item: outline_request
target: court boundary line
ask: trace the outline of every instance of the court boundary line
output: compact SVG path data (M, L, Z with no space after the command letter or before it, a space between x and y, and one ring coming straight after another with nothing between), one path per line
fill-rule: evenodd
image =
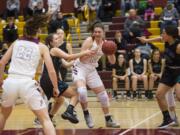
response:
M142 124L147 121L156 116L160 113L162 112L160 111L157 112L151 115L145 119L139 122L133 126L119 134L120 135L124 135L132 130L138 126Z

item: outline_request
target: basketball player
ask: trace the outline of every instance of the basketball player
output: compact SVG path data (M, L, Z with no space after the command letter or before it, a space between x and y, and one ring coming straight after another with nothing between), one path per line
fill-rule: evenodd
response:
M178 99L180 99L180 80L178 80L178 79L180 75L180 43L178 33L178 28L170 25L171 26L167 26L163 31L162 36L163 41L165 41L165 47L166 45L165 54L165 58L166 62L165 69L164 71L156 94L158 103L163 115L163 121L159 128L165 128L174 124L174 122L170 116L167 106L165 95L172 87L176 85L176 94Z
M97 51L96 52L94 56L88 57L90 56L84 56L79 59L75 61L75 63L73 67L73 71L72 76L73 74L73 80L75 83L77 87L79 95L79 100L81 104L86 122L86 123L89 128L93 128L94 126L94 122L93 124L92 118L88 110L87 92L87 88L86 85L88 85L91 90L96 94L101 104L103 112L104 112L106 124L107 127L119 128L121 126L115 122L109 112L109 107L110 105L108 96L101 79L100 78L96 70L96 68L98 65L98 61L101 57L103 55L102 48L103 41L104 35L104 29L102 24L98 22L97 22L92 25L92 36L87 38L84 42L82 46L81 51L84 51L89 49ZM108 59L111 64L114 64L116 60L115 55L107 55Z
M38 118L42 124L45 135L55 135L56 133L52 123L49 117L47 109L45 102L40 94L37 82L33 79L35 75L36 69L41 58L43 59L47 67L48 72L50 77L50 79L53 85L53 90L54 96L58 96L59 94L57 79L56 73L52 63L48 48L44 44L40 43L34 42L34 40L37 36L38 30L46 24L47 20L47 16L39 16L30 19L27 21L25 26L26 36L23 40L16 40L10 47L6 53L3 57L0 62L0 85L3 89L2 100L2 105L0 115L0 132L4 128L6 121L10 115L18 97L20 97L28 106L32 111ZM10 67L8 73L8 77L3 83L3 78L4 68L6 64L11 58Z
M178 94L179 92L179 90L180 74L178 78L179 78L179 79L176 80L176 85L174 87L176 88L172 88L172 89L168 91L166 95L166 99L168 107L168 108L170 115L171 119L174 121L173 126L175 126L179 125L178 119L176 115L175 106L174 91L174 89L175 89L175 92L179 101L179 97L180 95ZM139 37L137 38L145 42L161 41L163 41L163 37L161 36L158 37L149 39L147 39L143 37ZM178 35L179 35L176 40L177 41L179 41L180 31L179 29ZM168 45L164 46L167 47L167 46ZM177 31L176 29L175 32Z
M68 106L66 111L61 115L63 119L67 119L71 122L74 123L78 123L79 121L74 114L74 108L78 101L78 94L75 89L67 84L61 79L60 70L62 66L69 66L73 65L72 63L68 63L63 59L72 60L78 58L82 56L90 56L95 51L87 50L83 51L79 53L73 54L68 54L63 51L59 48L59 42L58 35L56 34L49 34L49 35L46 40L47 42L46 44L49 46L50 50L50 52L55 70L58 77L58 82L59 94L58 98L55 98L56 103L55 104L49 114L50 114L50 116L51 120L56 113L61 105L62 98L61 96L65 97L70 98L70 103ZM40 81L40 85L42 88L47 97L48 101L53 95L52 91L53 87L52 83L50 80L47 69L47 66L45 65L42 73Z

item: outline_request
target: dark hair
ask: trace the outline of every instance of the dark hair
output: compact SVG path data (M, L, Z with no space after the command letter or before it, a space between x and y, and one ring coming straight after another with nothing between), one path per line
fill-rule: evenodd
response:
M89 32L93 32L96 27L99 27L103 29L104 31L104 26L102 24L100 20L95 20L95 21L89 24L88 29Z
M55 33L53 33L49 34L46 38L45 43L49 48L52 48L51 43L53 40L53 36L54 38Z
M122 53L121 52L118 56L118 60L119 58L120 54L121 55L124 57L124 61L122 66L125 70L127 67L127 62L124 54ZM119 62L117 61L118 66L119 64Z
M35 36L37 33L40 27L41 28L46 27L48 22L48 17L50 16L43 14L41 15L35 15L31 18L27 20L25 25L24 28L24 32L25 36Z
M158 49L153 49L152 53L151 54L151 61L153 61L153 57L155 53L155 52L159 52L160 54L160 50Z
M178 28L176 26L172 25L169 25L164 28L166 29L164 29L167 34L167 35L171 36L175 39L179 37L179 35Z

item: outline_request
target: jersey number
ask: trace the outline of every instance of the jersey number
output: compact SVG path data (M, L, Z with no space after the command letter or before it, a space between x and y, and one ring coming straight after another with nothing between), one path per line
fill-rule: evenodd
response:
M31 60L31 58L33 50L32 48L28 48L24 47L20 46L22 47L19 47L17 52L16 57L24 60Z

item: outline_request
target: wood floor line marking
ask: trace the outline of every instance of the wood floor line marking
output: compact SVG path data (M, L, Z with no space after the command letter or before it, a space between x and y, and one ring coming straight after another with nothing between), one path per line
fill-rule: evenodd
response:
M142 121L141 121L135 125L133 126L121 133L118 135L124 135L128 132L129 132L140 125L154 117L160 113L162 112L160 111L157 112L151 115Z

